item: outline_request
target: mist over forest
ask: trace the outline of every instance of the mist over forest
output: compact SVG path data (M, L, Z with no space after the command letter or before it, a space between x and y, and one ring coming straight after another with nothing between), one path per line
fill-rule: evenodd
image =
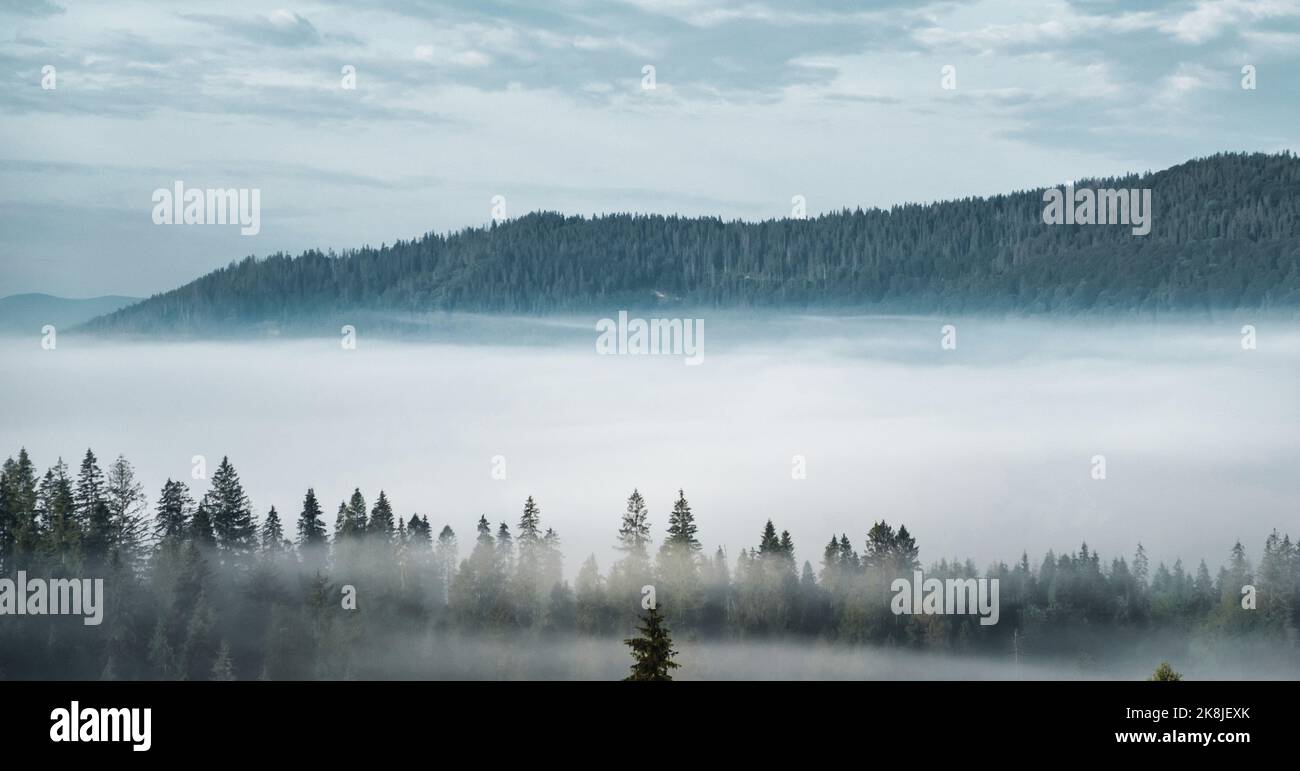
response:
M42 475L24 449L0 469L0 575L105 578L103 623L84 627L79 617L36 615L0 626L0 674L7 678L142 679L608 678L616 674L620 637L632 633L649 586L696 678L771 678L1131 677L1147 663L1169 660L1202 677L1296 677L1295 630L1300 611L1300 551L1288 535L1269 534L1257 565L1239 542L1213 574L1206 562L1152 566L1142 544L1131 557L1103 557L1089 547L996 563L981 571L972 561L932 560L924 570L933 579L997 578L1001 584L1000 623L985 626L975 614L899 615L890 609L891 582L921 568L921 546L905 525L872 522L863 541L832 533L814 567L815 549L798 554L792 536L767 520L753 545L734 554L702 548L695 511L680 491L660 539L653 536L643 495L631 492L614 536L620 558L603 570L593 555L583 561L572 583L564 577L562 539L530 496L515 522L478 519L472 535L414 514L403 520L382 490L370 506L359 489L338 506L331 528L313 488L306 491L292 531L276 508L257 518L234 466L224 457L198 500L183 481L167 480L152 510L130 462L121 455L104 468L89 449L75 472L60 460ZM1247 585L1258 590L1258 607L1246 608L1240 598Z

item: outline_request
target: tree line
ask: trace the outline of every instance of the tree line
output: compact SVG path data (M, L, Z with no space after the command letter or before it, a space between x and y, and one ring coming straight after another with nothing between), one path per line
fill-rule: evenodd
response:
M89 322L91 330L176 333L289 328L371 311L380 316L437 311L533 313L609 311L613 308L813 308L907 312L1098 312L1143 313L1248 308L1293 312L1300 304L1300 160L1288 151L1278 154L1219 154L1153 173L1074 181L1077 188L1150 188L1154 197L1151 234L1135 238L1126 226L1044 225L1042 190L879 209L847 209L811 218L724 222L721 218L618 214L588 218L541 212L483 227L335 253L318 251L243 259L180 287Z
M436 656L437 640L448 634L511 636L525 641L577 635L615 640L641 623L643 589L649 586L679 646L692 640L794 638L1047 660L1099 661L1118 648L1152 646L1156 661L1191 652L1246 656L1254 645L1278 646L1294 655L1300 611L1300 546L1275 532L1266 537L1258 569L1238 542L1215 573L1203 560L1191 571L1180 561L1152 567L1140 543L1132 557L1103 558L1090 547L977 569L972 561L940 559L925 567L926 578L999 578L1002 621L982 627L975 616L894 615L889 607L891 581L921 567L919 544L905 526L876 521L859 541L844 533L829 537L816 561L798 558L792 536L768 520L753 545L732 554L703 548L695 512L679 490L657 540L645 498L635 489L609 527L620 556L605 570L589 555L567 581L560 535L543 523L541 506L529 496L516 520L492 522L482 515L464 542L448 524L435 531L427 515L400 516L383 490L370 505L359 489L339 503L331 526L313 489L307 489L291 530L274 506L258 518L233 465L224 457L198 500L185 482L167 479L151 509L129 461L119 456L104 468L89 449L75 473L60 459L41 476L24 449L0 466L0 576L104 577L107 597L103 625L85 628L75 617L32 617L0 619L0 678L301 679L389 676L394 671L376 663L395 638L414 639ZM1254 586L1256 607L1242 608L1244 586ZM401 672L418 678L414 663Z

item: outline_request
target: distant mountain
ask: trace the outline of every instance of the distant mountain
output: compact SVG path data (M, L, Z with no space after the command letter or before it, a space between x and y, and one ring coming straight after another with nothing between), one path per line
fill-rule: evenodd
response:
M491 226L335 254L313 251L294 257L282 254L234 263L183 286L95 320L89 327L105 331L204 332L246 328L287 328L303 322L360 313L403 314L445 310L497 313L610 312L622 308L755 308L925 312L1144 312L1241 308L1300 309L1300 157L1285 154L1219 154L1154 173L1074 182L1076 188L1150 188L1152 205L1150 234L1137 235L1126 225L1044 224L1044 189L993 196L751 223L716 219L622 214L585 218L539 213Z
M40 334L42 327L48 324L60 329L77 325L99 316L113 312L138 301L138 298L111 295L85 299L64 298L40 293L30 293L0 297L0 332Z

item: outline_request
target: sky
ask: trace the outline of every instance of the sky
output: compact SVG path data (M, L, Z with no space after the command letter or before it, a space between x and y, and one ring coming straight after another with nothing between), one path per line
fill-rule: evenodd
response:
M1094 176L1158 169L1216 152L1300 150L1300 0L1165 2L966 0L939 2L556 0L543 4L493 0L317 2L279 8L267 3L0 0L0 296L33 291L75 297L162 292L243 256L376 245L548 209L573 214L634 211L756 219L789 216L794 196L804 196L808 213L1008 192ZM260 232L241 236L238 227L155 225L152 194L179 181L188 187L257 189L260 196ZM1254 67L1255 88L1243 88L1243 67Z

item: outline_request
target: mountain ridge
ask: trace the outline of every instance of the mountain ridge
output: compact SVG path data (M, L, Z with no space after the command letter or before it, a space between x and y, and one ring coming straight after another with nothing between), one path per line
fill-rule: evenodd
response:
M85 327L102 332L194 332L286 326L358 311L416 313L443 311L526 315L647 308L828 309L892 312L987 312L1202 311L1239 308L1292 310L1300 308L1300 158L1290 153L1219 153L1154 172L1074 181L1074 188L1151 188L1154 200L1150 235L1136 236L1122 225L1046 225L1042 217L1044 188L879 209L845 209L804 219L772 219L755 222L652 214L606 214L586 218L539 211L501 223L333 254L316 250L243 259L177 288L92 320Z

